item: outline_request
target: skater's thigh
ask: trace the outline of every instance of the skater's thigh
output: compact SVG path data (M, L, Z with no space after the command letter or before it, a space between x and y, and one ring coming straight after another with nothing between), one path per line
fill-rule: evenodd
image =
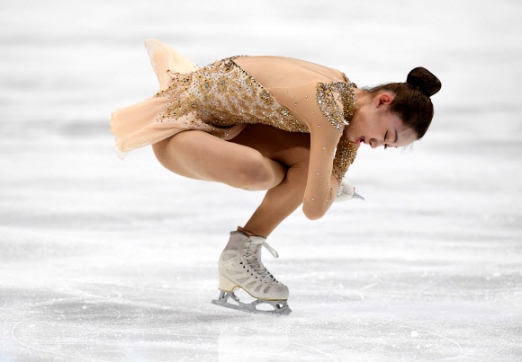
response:
M260 152L263 156L280 163L288 167L308 167L310 148L310 135L307 133L289 132L278 129L274 127L256 124L257 125L249 125L236 137L231 142L252 148Z
M226 141L202 131L191 130L179 133L174 136L153 145L154 153L161 164L171 171L185 177L201 180L223 182L231 185L245 175L250 175L255 173L265 166L263 155L258 151L250 147Z

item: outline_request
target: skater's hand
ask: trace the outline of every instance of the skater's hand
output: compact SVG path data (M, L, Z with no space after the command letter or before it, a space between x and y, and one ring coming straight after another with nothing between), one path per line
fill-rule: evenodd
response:
M341 184L337 193L337 196L335 200L337 202L341 202L353 199L354 198L364 200L364 198L355 192L355 187L354 187L345 181L344 180Z

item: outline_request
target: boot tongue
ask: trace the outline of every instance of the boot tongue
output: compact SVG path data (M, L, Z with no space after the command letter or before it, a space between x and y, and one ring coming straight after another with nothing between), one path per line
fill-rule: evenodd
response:
M258 236L250 236L251 241L251 245L255 245L256 246L260 245L264 247L272 254L274 258L278 258L279 256L276 250L273 248L265 241L266 239L262 237Z

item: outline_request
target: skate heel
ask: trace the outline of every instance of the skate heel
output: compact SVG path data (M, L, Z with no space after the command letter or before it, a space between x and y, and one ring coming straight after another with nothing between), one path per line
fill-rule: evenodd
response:
M237 287L236 283L235 283L224 277L220 275L219 278L219 282L218 289L223 291L230 292L236 287Z

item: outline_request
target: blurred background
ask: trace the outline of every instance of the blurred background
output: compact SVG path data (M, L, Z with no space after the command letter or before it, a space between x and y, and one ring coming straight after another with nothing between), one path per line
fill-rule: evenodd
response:
M522 3L513 0L371 1L225 1L1 0L0 13L0 359L172 360L223 360L254 351L259 360L347 360L518 360L522 357L522 245L522 178L519 157L522 151L522 103L517 91L522 83ZM229 232L246 221L264 195L184 179L161 169L149 148L132 151L123 162L117 157L108 121L112 111L152 96L158 87L143 44L146 38L159 38L201 66L231 55L278 55L299 58L340 69L360 87L405 80L410 69L422 65L442 79L442 91L433 97L436 115L426 138L403 150L371 150L363 146L347 177L367 201L334 206L325 218L311 223L298 210L269 239L282 258L268 263L276 276L291 287L293 316L277 322L218 310L209 301L216 296L216 261Z

